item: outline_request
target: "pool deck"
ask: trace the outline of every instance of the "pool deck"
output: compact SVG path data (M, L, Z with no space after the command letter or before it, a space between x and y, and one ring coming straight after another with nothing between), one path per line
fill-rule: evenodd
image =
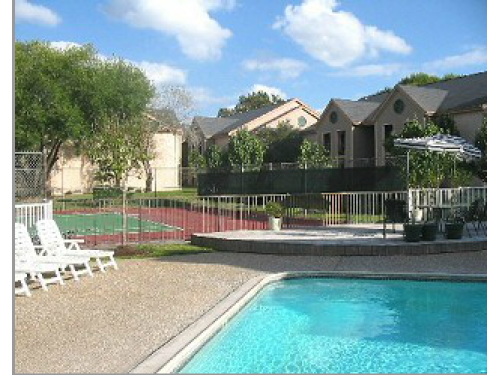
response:
M64 286L50 285L48 294L39 289L34 290L31 298L15 297L15 372L74 373L121 373L130 371L157 349L177 336L230 294L255 277L281 272L294 271L348 271L430 273L487 274L487 251L386 257L358 256L354 257L342 256L319 257L315 256L284 256L222 252L144 260L119 260L119 271L111 270L105 273L96 272L94 278L83 278L79 283L69 279Z
M384 238L381 225L366 224L362 225L348 225L331 227L287 229L275 232L267 230L237 231L195 234L192 237L191 242L196 245L211 247L220 251L288 255L345 256L371 256L420 255L444 253L479 251L485 250L487 245L487 238L482 232L476 233L474 229L469 228L470 238L465 228L463 238L459 240L446 240L441 234L435 241L410 243L404 240L401 225L396 226L396 232L392 233L392 225L387 228L386 238Z

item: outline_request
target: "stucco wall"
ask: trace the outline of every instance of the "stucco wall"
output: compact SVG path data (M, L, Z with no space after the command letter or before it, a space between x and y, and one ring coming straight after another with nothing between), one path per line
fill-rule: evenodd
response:
M482 111L476 111L474 112L467 112L452 114L451 116L454 121L456 126L459 131L461 136L470 142L474 143L476 135L483 123L485 113Z
M85 157L75 155L71 147L66 147L62 153L60 159L56 164L51 175L50 183L53 193L57 195L69 193L84 193L91 192L94 185L93 176L95 167L91 165ZM157 178L153 182L153 188L157 187L157 191L174 190L181 189L179 165L181 161L182 145L182 136L178 134L166 133L159 133L155 135L156 155L155 159L150 163L154 169L153 178ZM145 189L146 177L144 171L136 171L128 178L128 186L137 189Z
M353 139L353 126L351 121L337 106L333 105L328 108L318 123L317 128L317 136L316 140L319 144L323 144L323 138L324 134L331 133L331 156L338 159L339 155L338 145L339 131L345 131L346 136L345 143L345 160L351 160L354 158L353 147L354 146ZM338 118L335 124L332 124L330 120L330 115L334 110L338 113Z
M384 125L393 125L393 135L401 132L407 122L416 119L421 123L423 123L425 119L425 112L404 93L400 91L397 91L380 109L374 125L375 139L375 156L377 160L377 165L384 165L385 153L384 143L385 139L384 134ZM400 115L394 111L394 102L399 99L403 100L405 106L403 111Z

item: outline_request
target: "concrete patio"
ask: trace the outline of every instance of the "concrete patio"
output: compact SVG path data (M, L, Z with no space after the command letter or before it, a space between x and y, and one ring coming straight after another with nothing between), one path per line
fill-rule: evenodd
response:
M352 271L481 274L487 273L487 255L485 251L418 256L390 256L384 257L362 256L351 257L343 256L320 257L314 256L282 256L255 254L243 254L222 252L144 260L119 260L119 270L102 273L97 272L95 278L85 278L78 282L70 280L63 286L51 286L48 293L35 289L31 298L15 297L15 373L35 372L54 373L116 373L129 371L160 346L177 335L237 288L255 276L286 271Z
M286 229L281 231L255 230L236 231L194 234L191 239L192 243L201 246L207 246L221 251L289 255L306 255L347 256L372 255L376 256L397 255L421 255L442 253L480 251L485 250L487 245L487 236L482 232L476 233L473 228L469 228L469 233L464 228L464 237L459 240L446 240L443 235L439 235L436 241L410 243L405 241L402 234L402 225L397 225L393 233L392 226L388 226L385 238L380 224L360 224L328 227Z

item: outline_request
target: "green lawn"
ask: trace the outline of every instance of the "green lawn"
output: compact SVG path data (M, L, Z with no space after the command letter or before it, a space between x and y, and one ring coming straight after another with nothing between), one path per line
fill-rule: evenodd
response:
M118 246L115 251L115 255L120 258L141 258L162 257L174 255L189 255L193 254L214 252L215 250L205 247L201 247L185 243L179 244L172 243L168 244L152 244L128 245Z
M91 235L114 234L123 232L123 217L121 213L108 212L110 213L80 214L55 214L54 217L62 233L69 233L77 235ZM162 232L179 230L179 228L173 227L156 222L142 219L128 214L126 222L127 233L137 233L141 231L152 232Z

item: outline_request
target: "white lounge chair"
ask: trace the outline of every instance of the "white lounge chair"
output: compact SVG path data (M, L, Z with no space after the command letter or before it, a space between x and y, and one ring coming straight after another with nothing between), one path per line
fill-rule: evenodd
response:
M24 294L29 297L31 296L31 293L27 284L26 278L28 274L24 273L15 271L15 282L20 282L21 286L22 287L16 288L15 289L15 293L16 295L20 294Z
M46 264L59 267L57 268L62 271L69 267L74 279L78 281L79 279L79 275L88 274L89 276L93 276L89 263L91 258L87 256L77 256L76 254L73 256L63 256L50 254L46 255L42 255L37 254L36 248L41 249L41 253L43 254L43 247L33 245L29 234L26 227L22 224L16 222L15 227L15 253L16 261L21 262L27 262L31 264ZM83 266L84 268L80 270L76 270L75 266Z
M45 263L35 263L25 260L16 260L15 265L15 272L20 273L29 274L32 279L38 279L43 290L48 291L47 284L58 283L61 285L64 285L64 283L60 273L60 269L59 265L55 264ZM48 278L43 276L44 273L54 273L55 276Z
M58 255L72 255L87 256L95 260L99 268L102 272L105 272L106 267L112 266L116 269L119 269L114 258L114 251L98 250L82 250L79 245L79 243L83 243L85 240L69 239L64 239L61 234L56 222L53 220L45 219L37 222L36 226L41 243L45 251L49 254ZM103 263L103 258L109 258L108 263Z

